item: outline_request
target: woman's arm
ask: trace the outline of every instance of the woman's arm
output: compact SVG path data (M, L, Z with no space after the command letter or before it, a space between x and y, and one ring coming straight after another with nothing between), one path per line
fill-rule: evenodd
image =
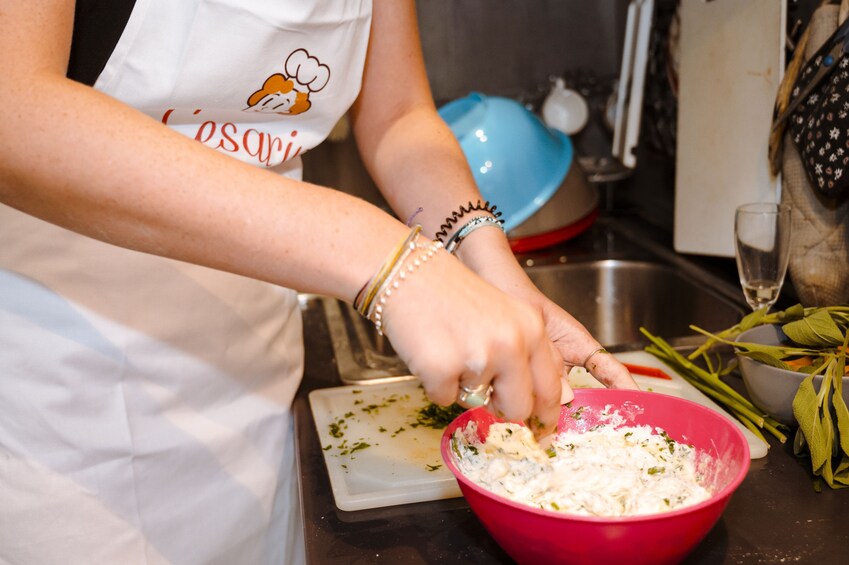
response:
M218 153L98 91L65 78L75 3L69 0L0 0L0 66L4 73L0 89L0 202L77 232L121 246L225 270L304 291L351 299L379 265L393 244L407 232L403 225L371 205L336 191L289 180Z
M461 206L481 199L464 155L452 133L437 113L428 84L419 40L414 2L385 0L375 2L373 30L363 88L352 114L355 133L364 162L389 203L402 219L409 217L421 208L415 218L434 236L447 217ZM540 293L515 259L504 234L490 226L476 230L464 242L456 254L466 266L502 291L536 308L544 317L547 333L560 358L565 371L572 365L581 365L600 345L579 322ZM621 388L637 388L627 370L610 355L596 354L587 363L595 376L610 386ZM448 233L460 228L462 221Z
M301 290L351 300L408 231L402 223L369 204L339 192L290 180L236 161L179 134L122 103L65 77L74 9L72 0L0 0L0 67L5 71L0 90L0 202L61 226L116 245L225 270ZM513 420L535 416L537 434L553 429L559 413L560 384L539 313L488 284L443 251L394 292L386 310L387 332L403 360L422 381L431 400L445 405L456 400L460 384L494 384L494 408ZM386 143L412 127L434 125L428 110L420 121L407 103L396 106L387 98L386 114L381 113L382 130L394 134L383 138L375 157L394 185L404 182L403 164L410 155L410 145ZM377 4L374 37L379 62L391 49L382 36L391 41L400 39L392 25L401 23L410 5L385 1ZM381 91L379 81L387 81L384 92L395 97L404 87L382 73L386 65L370 65L368 91ZM443 143L416 149L420 160L435 159L427 153L444 151ZM399 43L394 65L405 62L411 40Z
M481 198L464 156L452 133L437 113L429 86L420 45L414 1L375 0L374 5L373 26L362 90L352 112L353 127L363 161L387 201L404 220L421 208L415 219L432 238L448 215L462 204Z

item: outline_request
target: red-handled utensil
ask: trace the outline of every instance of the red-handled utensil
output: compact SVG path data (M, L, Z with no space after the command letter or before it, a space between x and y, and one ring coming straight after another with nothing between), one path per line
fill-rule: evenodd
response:
M672 380L672 377L659 368L645 366L627 363L623 363L630 373L640 375L657 378L668 380Z

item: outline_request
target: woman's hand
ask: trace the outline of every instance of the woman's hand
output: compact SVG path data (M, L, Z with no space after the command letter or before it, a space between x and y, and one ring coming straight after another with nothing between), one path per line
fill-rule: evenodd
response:
M423 383L427 397L437 404L446 405L456 401L462 386L493 385L490 410L509 420L526 421L537 436L541 437L553 431L559 418L561 393L560 360L551 347L542 313L538 308L514 298L482 280L445 251L440 252L405 279L387 301L384 311L385 331L399 355Z
M562 360L565 378L572 366L582 366L607 387L621 389L639 389L625 366L604 350L597 340L576 319L534 288L528 292L530 302L536 303L542 312L547 334Z
M477 229L463 244L457 252L461 259L483 278L509 295L533 307L541 314L550 344L558 357L558 365L562 378L563 393L561 404L570 401L574 396L568 384L568 372L574 366L584 366L590 373L607 387L622 389L639 389L626 368L614 357L606 352L599 343L581 323L539 291L516 260L503 233L493 228Z
M543 425L534 431L540 436L555 428L561 402L573 398L567 382L560 379L564 373L564 363L581 364L599 345L577 321L541 295L517 263L501 230L488 227L477 230L467 239L457 256L467 268L445 253L407 279L387 304L385 330L396 350L414 374L420 377L431 400L444 405L456 400L461 386L493 384L492 409L513 420L528 419ZM424 233L433 237L453 209L482 199L457 140L435 109L419 43L414 2L388 0L375 3L368 57L361 93L350 114L360 154L366 167L399 219L413 218L425 227ZM598 353L586 361L595 375L611 387L636 388L627 371L611 356Z

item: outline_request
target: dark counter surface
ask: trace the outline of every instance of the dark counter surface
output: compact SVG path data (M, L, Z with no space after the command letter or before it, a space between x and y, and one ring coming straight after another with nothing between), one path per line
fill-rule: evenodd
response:
M510 557L495 543L462 498L350 512L341 511L335 505L317 433L308 402L308 393L315 389L342 385L337 372L321 305L306 300L304 311L304 331L306 346L305 378L294 404L299 478L308 562L322 565L382 562L404 564L435 563L512 563ZM748 475L734 495L720 520L684 563L692 564L842 563L849 557L849 489L814 491L809 461L797 459L792 452L792 438L784 445L767 434L771 449L765 458L752 460ZM731 375L727 379L730 385L745 395L741 378Z

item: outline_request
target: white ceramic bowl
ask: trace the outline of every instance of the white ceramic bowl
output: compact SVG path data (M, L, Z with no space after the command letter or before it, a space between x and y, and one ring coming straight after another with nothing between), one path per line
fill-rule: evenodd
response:
M808 375L804 373L773 367L739 354L737 356L744 384L753 404L771 417L793 428L798 425L793 414L792 403L799 386ZM755 327L740 334L735 341L770 345L791 344L791 340L786 336L779 325L765 325ZM849 404L849 377L843 377L842 397ZM818 390L823 378L820 374L814 378L814 386Z

